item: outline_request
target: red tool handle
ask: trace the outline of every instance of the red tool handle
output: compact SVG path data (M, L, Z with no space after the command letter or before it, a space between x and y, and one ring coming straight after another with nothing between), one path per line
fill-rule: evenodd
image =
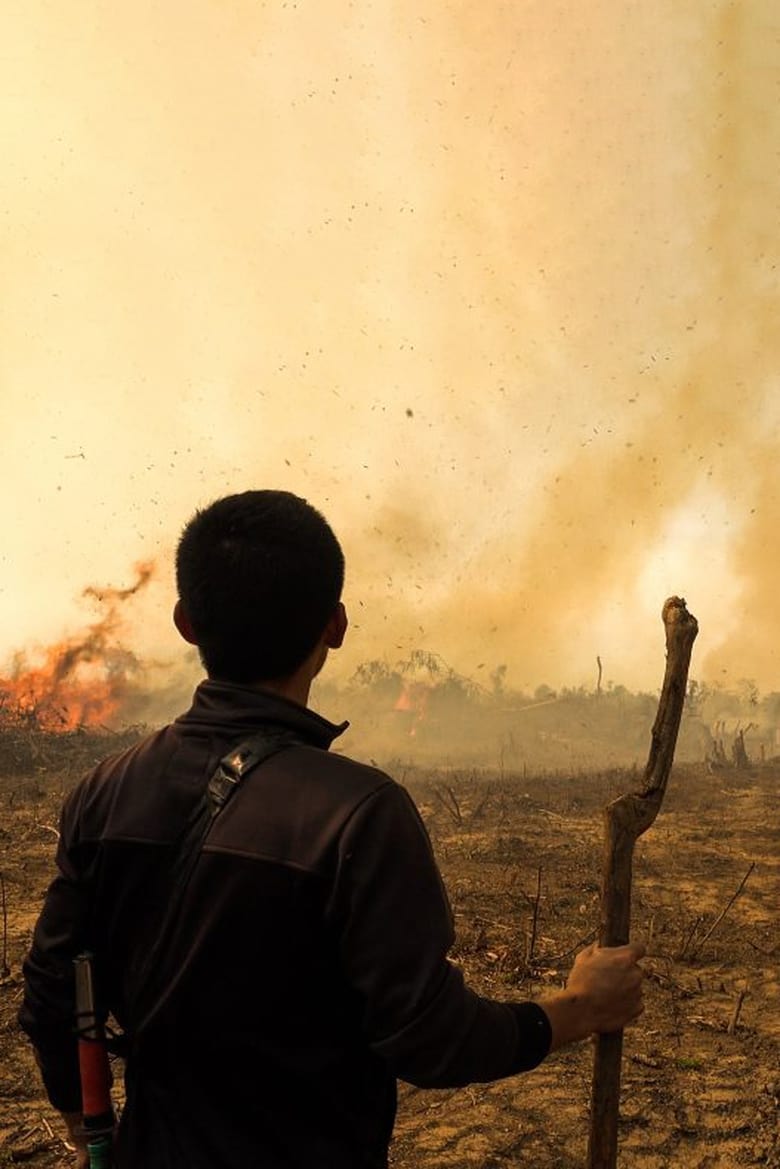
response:
M82 1096L82 1107L85 1123L88 1127L90 1119L103 1117L112 1110L111 1091L111 1072L107 1052L102 1041L81 1037L78 1044L78 1051Z

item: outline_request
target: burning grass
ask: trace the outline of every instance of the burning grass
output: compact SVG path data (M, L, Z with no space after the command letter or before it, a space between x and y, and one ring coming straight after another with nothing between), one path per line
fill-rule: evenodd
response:
M141 667L137 657L122 645L121 638L125 624L122 611L124 603L145 588L153 574L153 563L143 562L135 566L136 581L126 589L86 587L81 595L98 604L100 616L82 630L32 654L20 651L15 655L5 676L0 676L0 729L27 727L43 733L69 732L82 728L104 726L117 718L128 693L137 682Z
M59 642L32 652L17 652L0 681L0 775L38 774L54 770L66 779L94 764L98 759L136 740L145 728L133 725L115 730L130 695L138 688L143 671L138 658L121 643L125 627L123 604L144 589L153 576L152 562L136 564L134 581L127 589L86 587L82 595L99 605L99 618Z

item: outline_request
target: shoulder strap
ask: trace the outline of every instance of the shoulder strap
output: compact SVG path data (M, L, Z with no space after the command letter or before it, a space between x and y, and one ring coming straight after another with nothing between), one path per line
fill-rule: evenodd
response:
M255 734L222 757L201 798L196 805L179 839L170 870L166 907L157 928L155 944L147 951L135 976L139 989L132 1005L132 1013L138 1021L132 1028L132 1041L137 1041L167 999L172 988L163 984L160 978L162 962L192 874L215 821L250 772L278 752L302 741L290 731L279 729L268 729Z
M180 838L171 871L168 916L173 919L201 851L217 817L225 807L249 772L286 747L302 742L292 732L281 730L264 730L241 743L222 758L188 821Z

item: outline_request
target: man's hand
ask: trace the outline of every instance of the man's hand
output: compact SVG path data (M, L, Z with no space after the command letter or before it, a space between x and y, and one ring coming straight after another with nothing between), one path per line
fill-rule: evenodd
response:
M82 1126L82 1115L78 1112L61 1113L68 1131L68 1143L76 1148L76 1158L75 1165L76 1169L89 1169L89 1158L86 1146L86 1138Z
M585 1038L592 1034L618 1031L637 1019L643 1011L642 984L644 972L638 963L645 953L645 946L634 943L616 947L600 947L594 944L579 952L563 992L539 1003L550 1019L553 1035L551 1050Z

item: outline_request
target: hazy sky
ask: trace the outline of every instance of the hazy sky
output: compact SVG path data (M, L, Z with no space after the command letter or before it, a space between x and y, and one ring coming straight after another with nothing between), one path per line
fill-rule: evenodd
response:
M172 545L192 509L223 493L261 485L302 493L327 514L345 544L352 629L340 670L373 656L405 657L411 647L435 650L467 674L508 662L512 685L594 683L598 653L608 679L655 688L664 669L660 605L669 593L683 594L702 625L691 673L728 682L747 676L780 690L780 581L778 241L780 218L780 10L774 0L388 2L197 0L122 5L94 0L9 0L3 18L0 198L3 295L0 304L1 466L0 655L57 638L95 615L80 595L86 585L131 585L135 561L157 558L157 578L138 599L127 642L160 660L175 660L179 646L169 626Z

